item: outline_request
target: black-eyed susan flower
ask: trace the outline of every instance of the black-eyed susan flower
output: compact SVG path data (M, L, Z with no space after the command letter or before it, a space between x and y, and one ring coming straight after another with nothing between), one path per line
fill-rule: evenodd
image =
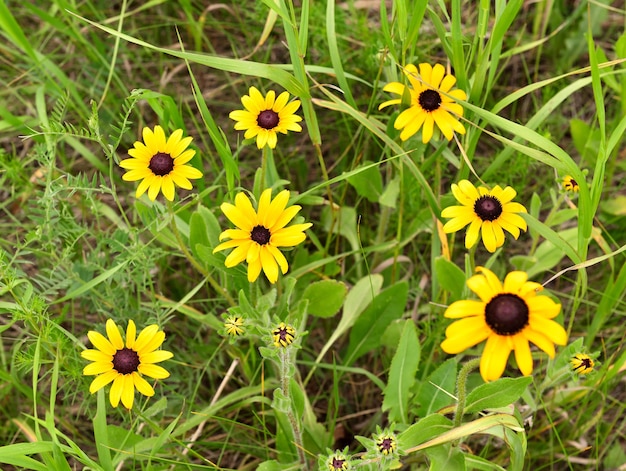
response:
M290 325L281 322L272 332L273 343L275 347L284 348L292 344L295 338L296 332L294 328Z
M458 117L463 117L463 109L457 100L466 100L467 96L463 90L453 88L457 80L453 75L447 74L443 65L437 64L433 67L427 63L421 63L419 67L419 74L415 65L409 64L403 69L411 86L406 86L399 82L392 82L386 85L383 90L400 96L400 98L393 99L380 104L379 110L391 105L401 104L403 95L408 91L410 98L409 108L400 113L393 124L395 129L402 129L400 136L401 140L405 141L418 132L422 127L422 143L428 143L433 136L435 123L447 139L451 140L455 131L461 134L465 134L465 127L459 122Z
M448 318L459 319L451 324L446 330L446 338L440 346L446 353L457 354L481 342L486 340L480 363L480 373L485 381L491 381L501 378L511 351L515 352L517 365L523 375L531 375L533 364L529 342L535 344L553 359L555 354L554 344L565 345L567 341L567 334L563 327L552 319L558 315L562 306L554 302L550 297L536 294L542 289L540 284L528 281L526 272L519 271L510 272L506 277L503 284L494 273L483 267L477 267L478 274L471 277L467 280L468 287L479 296L480 300L463 300L452 303L446 310L444 316Z
M220 236L220 240L231 239L218 245L212 253L231 248L235 249L226 258L225 263L226 267L233 267L244 261L248 264L248 281L255 282L262 269L270 283L275 283L278 278L278 269L284 274L288 271L288 262L278 247L290 247L298 245L306 239L304 231L312 226L311 222L286 226L302 208L298 205L287 206L290 194L289 190L282 190L272 201L271 194L271 189L266 189L261 195L256 212L245 193L239 193L235 198L235 204L223 203L221 208L225 215L237 228L223 231Z
M392 454L396 451L397 447L397 442L394 434L386 433L382 433L373 436L377 448L380 453L385 456Z
M347 471L353 469L352 463L350 457L348 453L348 446L343 451L337 450L333 452L327 449L327 454L319 457L319 470L325 469L329 471Z
M227 316L224 322L224 327L226 334L232 337L237 337L243 335L244 331L244 320L241 316L233 315L231 316Z
M570 364L574 372L580 375L585 375L591 373L595 367L595 363L593 359L588 355L584 353L578 353L572 357L570 361Z
M303 119L295 113L301 105L299 100L289 101L289 92L282 92L277 98L274 91L269 91L265 97L254 87L250 87L248 95L244 95L241 100L245 110L234 110L228 116L235 121L235 130L245 130L244 139L256 137L257 148L261 149L267 145L272 149L276 147L278 132L285 134L289 131L301 132L302 128L298 123Z
M522 205L512 201L517 192L509 186L503 188L496 186L490 190L481 186L477 188L467 180L462 180L457 184L451 185L453 195L462 205L446 207L442 212L442 218L453 218L442 227L445 233L457 232L469 224L465 239L465 247L469 249L475 245L481 235L484 244L488 251L493 253L496 249L504 244L505 236L503 230L509 231L516 240L519 236L521 228L524 232L528 228L525 220L517 213L527 213L526 208Z
M562 185L565 190L571 192L578 192L579 190L579 186L575 179L568 175L563 178Z
M160 190L170 202L174 199L176 185L184 189L192 189L191 179L197 179L202 177L202 173L197 169L187 164L195 154L195 150L187 149L193 138L189 137L183 138L183 131L179 129L175 130L167 140L162 126L156 125L153 130L145 126L142 132L143 142L137 141L128 152L131 158L120 161L120 167L128 170L121 178L126 181L133 181L142 180L137 189L135 197L139 198L147 189L149 199L154 201Z
M169 372L162 367L155 364L171 358L173 353L163 350L157 350L162 344L165 338L165 333L155 324L145 327L137 337L135 323L129 319L125 342L114 321L110 319L106 321L106 328L107 338L95 331L88 331L88 337L95 349L88 349L81 352L82 357L93 362L84 367L83 375L96 375L90 386L90 393L95 393L103 387L112 382L110 393L110 404L116 408L120 401L128 410L133 407L135 387L141 394L150 397L154 395L154 389L142 376L158 379L163 379L169 377Z

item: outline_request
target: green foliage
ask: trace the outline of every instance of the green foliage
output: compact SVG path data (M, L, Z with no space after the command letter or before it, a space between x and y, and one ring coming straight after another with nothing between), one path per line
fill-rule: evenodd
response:
M283 0L204 6L197 2L66 2L0 2L0 79L0 444L0 468L37 470L294 469L572 469L583 463L591 468L616 469L624 464L624 398L620 384L626 361L623 333L626 241L623 146L626 129L626 40L623 5L605 0L591 2L455 1L325 2ZM442 315L452 302L477 299L466 284L478 265L490 267L500 275L522 269L562 306L556 320L565 325L570 341L552 357L533 347L533 376L521 376L510 360L501 379L486 383L474 371L485 348L482 341L449 358L440 347L453 320ZM87 331L100 331L108 318L142 327L156 323L167 333L163 347L175 356L163 364L171 376L151 382L154 398L136 394L133 412L110 407L110 384L91 396L81 351L92 347ZM272 285L263 274L252 284L246 270L255 253L244 253L236 267L224 266L230 251L214 253L223 230L234 228L221 209L241 191L258 198L267 187L290 190L290 203L303 207L290 224L312 223L303 243L277 248L289 267ZM469 98L462 102L465 133L422 143L421 131L402 142L394 122L412 102L406 89L398 104L379 110L380 103L398 97L383 89L392 82L407 83L403 68L423 63L443 64ZM463 178L490 188L512 186L529 228L490 254L480 245L465 251L462 234L444 234L441 209L455 204L449 185ZM205 175L185 190L178 180L175 201L134 197L138 182L127 182L119 165L148 126L193 137L191 165ZM277 148L259 150L228 115L247 106L240 99L252 86L299 100L303 132L279 133ZM595 359L594 371L582 377L573 371L569 360L581 352ZM293 328L294 336L276 347L277 327ZM576 194L560 188L567 174L580 184Z

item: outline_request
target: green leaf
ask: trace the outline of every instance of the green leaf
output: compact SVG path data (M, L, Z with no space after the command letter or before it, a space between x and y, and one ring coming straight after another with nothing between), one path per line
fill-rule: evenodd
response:
M216 247L219 243L219 236L221 229L218 220L212 212L204 206L200 206L197 211L192 214L189 223L189 243L193 253L196 258L202 258L198 252L198 244L207 247Z
M372 303L361 315L355 323L351 331L350 336L348 349L345 356L346 360L344 365L348 366L361 356L370 351L377 348L380 344L381 334L392 321L401 317L405 309L408 292L408 286L406 282L400 282L381 292L372 302Z
M45 442L18 443L0 447L0 463L13 465L27 469L39 471L48 471L49 469L42 463L26 455L34 454L47 453L53 451L54 443L45 441Z
M466 469L465 462L465 456L457 446L453 446L450 444L446 444L428 448L424 450L430 461L429 471L450 471L448 470L463 471Z
M391 180L387 185L383 192L380 196L378 202L382 205L393 208L396 208L396 204L400 190L400 180L396 177Z
M352 249L356 251L360 248L357 226L357 216L356 211L353 207L343 206L338 210L334 212L334 222L331 216L331 211L329 207L325 207L322 212L322 221L324 229L328 232L334 231L347 239Z
M378 274L374 274L365 277L359 280L347 294L344 304L341 319L328 340L318 355L315 361L316 364L320 363L329 349L354 323L359 316L366 308L380 291L383 281L383 277ZM316 368L312 368L307 376L306 384Z
M454 396L456 381L457 364L454 358L450 358L438 367L430 376L427 381L423 382L417 396L420 407L418 415L425 416L437 411L442 408L455 402Z
M308 312L313 315L324 318L333 316L338 312L342 305L347 293L347 288L344 283L333 280L322 280L309 285L305 290L302 297L309 300Z
M397 436L400 449L406 449L414 447L426 442L452 429L453 425L452 421L444 416L435 413L427 416L421 419L412 425L403 432Z
M372 162L364 161L362 165L357 170L364 166L366 167L363 171L351 175L347 180L355 189L359 195L366 198L371 202L376 203L382 194L383 189L383 185L379 167L375 166L371 166Z
M516 268L521 269L527 272L529 278L533 278L535 275L549 271L553 268L564 258L565 254L562 250L556 247L552 241L547 240L541 243L532 257L524 256L512 257L511 262ZM557 233L559 237L568 244L573 245L576 243L578 235L578 227L573 227Z
M450 301L453 302L461 299L466 285L466 278L465 274L457 265L443 257L439 257L435 260L434 269L438 282L446 291L450 293Z
M466 401L465 413L470 413L477 412L482 410L503 407L513 403L518 400L532 381L532 377L527 376L516 378L501 378L493 382L486 383L479 386L468 394Z
M73 289L61 298L53 302L58 303L63 302L77 297L93 288L99 284L105 281L114 275L118 271L122 268L126 266L128 262L125 261L120 264L102 273L88 282L78 286L78 287Z
M389 410L388 418L389 422L408 423L408 411L410 395L410 391L415 382L415 377L419 364L421 350L414 321L411 319L407 319L404 324L398 347L391 363L387 386L384 391L384 399L382 407L383 412Z

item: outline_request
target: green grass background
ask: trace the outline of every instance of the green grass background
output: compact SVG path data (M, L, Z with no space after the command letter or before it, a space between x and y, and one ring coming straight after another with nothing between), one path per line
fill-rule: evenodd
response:
M446 304L469 295L463 283L475 265L488 265L501 276L512 269L524 269L562 303L562 318L572 343L552 361L537 353L532 380L502 408L488 413L514 417L519 428L498 426L478 431L481 410L468 410L459 436L440 445L414 450L402 458L404 469L626 469L624 362L626 205L624 132L626 128L626 15L624 2L604 0L301 1L272 0L222 3L191 1L1 1L0 6L0 459L3 469L316 469L318 457L347 446L357 468L388 469L393 464L358 460L370 450L359 440L392 423L420 448L409 427L430 414L451 415L454 397L428 405L438 386L454 395L457 364L481 353L479 348L449 360L439 347L449 322L442 317ZM273 291L263 279L250 288L240 267L228 270L195 243L211 247L227 224L218 207L243 188L257 192L266 184L290 189L312 227L307 242L287 253L292 278ZM137 395L137 410L111 409L104 391L91 397L79 352L87 343L86 331L101 328L108 317L125 326L130 317L141 327L156 322L166 331L171 377L158 383L156 397L146 401ZM449 64L468 97L463 121L468 133L451 142L436 139L424 146L419 135L402 144L392 124L398 110L378 110L378 104L390 98L381 87L402 77L400 65L422 62ZM491 255L481 246L468 255L461 235L449 237L449 262L438 232L441 208L454 203L449 185L465 177L479 184L478 177L488 185L512 185L529 211L529 231ZM193 136L197 154L192 163L206 175L188 192L181 191L171 212L164 201L135 200L135 185L122 181L118 165L146 126L157 125ZM269 344L261 335L232 344L220 335L223 313L234 306L272 322L286 316L298 321L299 342L288 375L298 393L292 399L304 440L305 465L293 444L289 422L274 393L284 375L262 348ZM264 181L260 180L261 153L227 119L249 87L288 92L302 100L303 132L280 136ZM326 293L305 292L308 285L330 279L346 287L333 313L311 313L298 301L322 302ZM388 409L382 404L395 376L399 345L406 345L406 359L416 359L415 372L402 379L406 396ZM567 359L582 350L599 361L594 373L583 379L567 373ZM358 304L379 292L386 293L388 310ZM579 194L564 194L559 183L568 174L581 184ZM470 391L482 382L474 372L467 379ZM505 375L517 378L520 373L510 364ZM451 431L443 425L428 440Z

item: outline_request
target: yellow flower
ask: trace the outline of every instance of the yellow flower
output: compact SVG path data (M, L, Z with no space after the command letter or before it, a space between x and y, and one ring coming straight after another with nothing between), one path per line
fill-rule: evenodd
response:
M289 131L301 132L302 128L298 123L303 119L295 113L300 106L300 100L294 100L288 104L289 92L283 92L276 98L275 91L269 91L265 97L254 87L250 87L248 95L244 95L241 100L245 110L234 110L228 116L235 121L235 130L245 130L245 140L256 136L257 146L260 149L267 145L272 149L276 147L277 141L277 132L285 134Z
M243 327L244 323L244 319L240 316L232 315L234 316L229 316L225 319L224 324L224 328L226 333L232 337L238 337L244 333L244 329Z
M464 112L462 106L455 101L460 100L466 100L467 96L463 90L451 88L456 84L456 78L452 75L446 73L443 65L437 64L433 67L427 63L421 63L419 67L419 74L415 65L409 64L403 70L410 83L410 87L398 82L392 82L386 85L383 90L400 96L400 98L393 99L380 104L379 110L390 105L401 104L403 95L407 93L410 97L410 106L395 119L394 129L402 129L400 136L401 140L405 141L416 133L422 127L422 142L427 143L432 139L435 123L447 139L451 141L454 131L465 135L465 127L458 121L457 116L462 117Z
M136 196L138 198L148 189L148 198L154 202L160 190L169 201L174 200L175 185L185 189L191 189L192 185L189 179L197 179L202 177L202 173L197 169L187 164L195 154L195 150L187 149L193 137L182 138L183 131L178 129L167 139L161 126L155 125L154 131L147 127L142 128L143 142L137 141L128 152L131 158L120 161L120 167L129 170L121 178L126 181L133 181L142 180L137 189Z
M561 325L552 320L559 314L561 306L545 295L535 295L543 288L538 283L527 281L527 273L520 271L510 272L502 283L493 272L483 267L477 267L478 274L467 279L467 286L480 297L480 301L474 300L463 300L452 303L446 310L444 316L448 318L459 319L446 328L446 338L440 346L446 353L457 354L481 342L486 340L480 363L480 373L485 381L492 381L500 378L504 371L510 352L514 351L518 368L525 375L532 374L533 364L529 343L533 343L553 358L555 354L554 344L565 345L567 341L567 334Z
M294 328L290 325L288 325L282 322L272 331L273 342L276 347L280 347L284 348L291 344L295 338L296 332Z
M272 201L271 197L272 189L266 189L261 195L258 206L258 212L254 209L248 197L243 193L239 193L235 198L235 204L223 203L221 208L225 215L237 228L223 231L220 236L220 240L231 239L218 245L213 251L213 253L226 249L235 248L225 259L225 267L234 267L245 260L248 265L248 280L253 283L258 277L262 269L270 282L275 283L278 278L278 267L284 275L288 270L288 263L278 247L293 247L304 241L306 237L304 231L312 226L312 223L295 224L289 227L285 227L296 215L302 207L298 205L287 207L290 194L288 190L282 190Z
M83 375L96 375L90 386L90 393L94 393L113 381L110 391L110 402L113 407L117 407L121 399L122 403L127 409L131 409L133 405L135 387L142 394L149 397L154 396L154 388L142 377L145 376L156 379L168 378L169 374L163 367L154 364L172 358L173 353L163 350L157 350L162 344L165 338L165 333L155 324L146 327L136 337L136 328L133 321L129 320L127 328L125 343L114 320L109 319L106 323L106 331L108 339L96 331L88 331L88 338L96 349L88 349L81 352L82 357L92 362L83 369Z
M572 370L580 375L584 375L588 374L592 372L595 366L595 362L589 355L582 353L578 353L571 358L570 363Z
M451 185L453 195L463 205L446 207L442 212L442 218L453 218L445 224L443 228L445 233L457 232L469 224L465 239L465 247L468 249L474 246L480 237L481 232L483 242L488 251L493 253L496 249L504 244L505 237L503 229L511 233L516 240L520 234L520 229L526 231L527 225L523 218L516 213L527 213L526 208L522 205L511 200L516 196L516 191L508 185L503 190L500 186L496 186L491 190L481 186L477 188L467 180L462 180L457 184Z
M574 192L578 192L579 190L579 186L577 182L571 176L567 175L563 179L562 183L563 187L566 191Z
M374 439L379 452L383 455L386 456L395 452L397 448L397 442L395 436L392 434L387 433L385 434L375 435Z

